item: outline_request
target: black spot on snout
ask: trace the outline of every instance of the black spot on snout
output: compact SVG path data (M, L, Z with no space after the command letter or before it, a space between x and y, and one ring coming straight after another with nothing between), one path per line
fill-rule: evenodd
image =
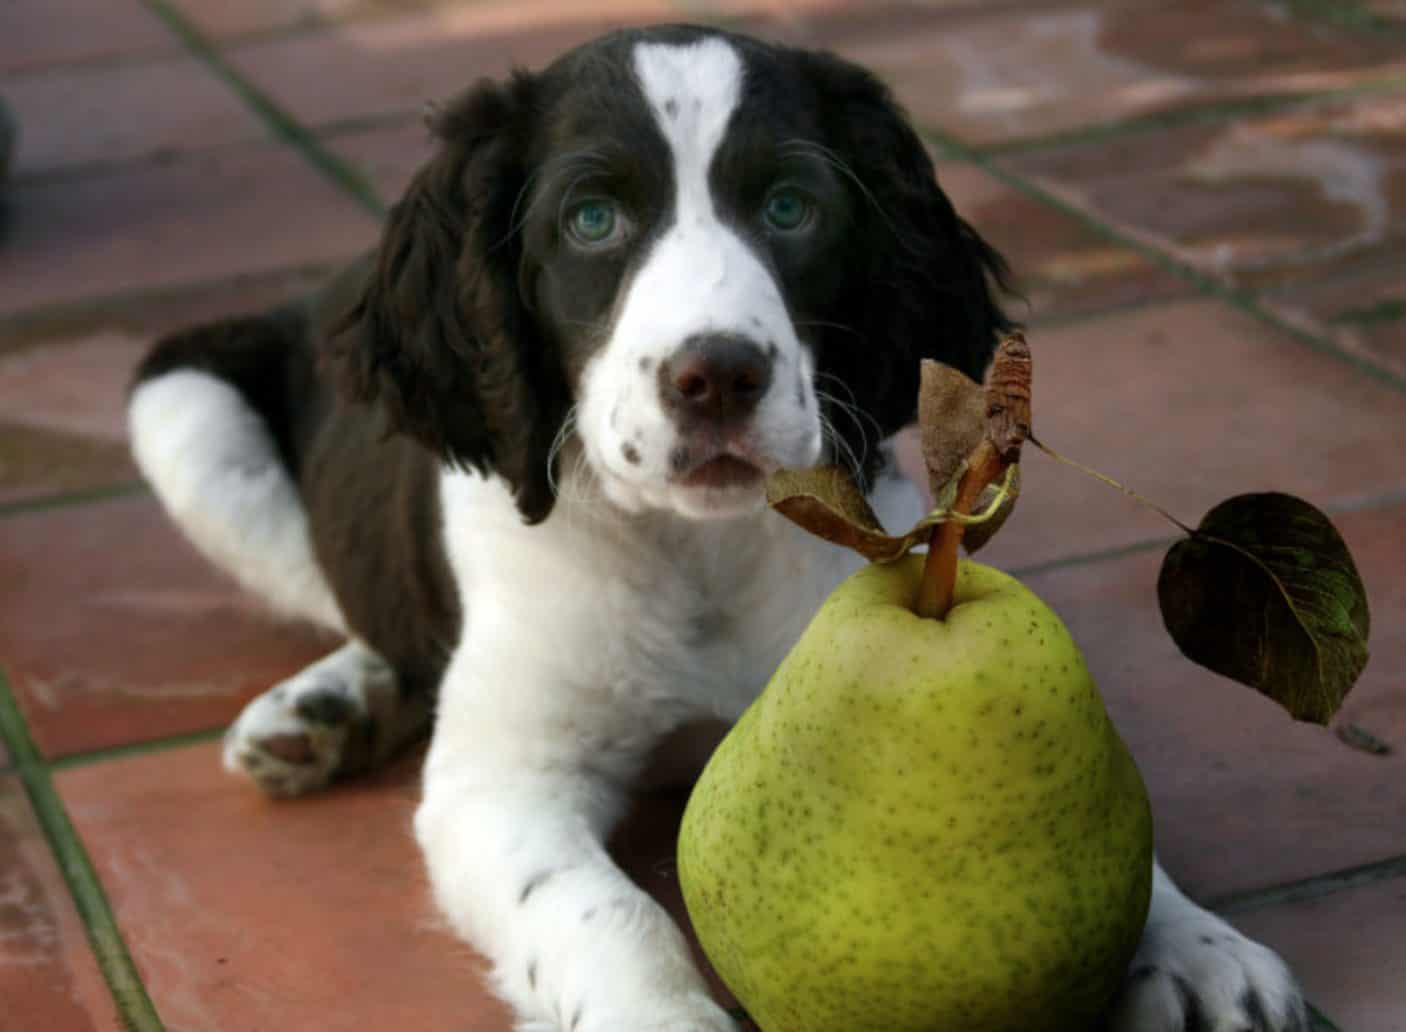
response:
M633 444L627 442L622 445L622 454L626 462L632 465L638 465L641 460L640 452Z
M665 101L664 108L665 112L671 119L677 117L678 113L678 101L674 98L670 98Z

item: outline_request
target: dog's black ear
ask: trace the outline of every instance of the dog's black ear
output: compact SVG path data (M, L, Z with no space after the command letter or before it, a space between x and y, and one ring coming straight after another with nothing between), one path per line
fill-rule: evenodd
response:
M386 416L389 431L411 434L451 465L499 473L512 485L519 510L530 523L544 519L553 506L547 455L567 405L564 377L539 337L518 289L521 248L511 220L526 177L522 156L530 129L535 80L522 73L503 84L485 81L430 117L438 149L391 211L356 302L328 332L327 353L341 390L352 399L376 404Z
M869 72L828 54L806 53L803 57L818 91L827 142L844 164L856 207L854 253L866 256L845 294L845 322L859 333L837 338L820 358L822 369L843 379L887 435L911 421L915 414L920 358L934 358L954 366L980 382L1001 335L1014 326L1001 309L996 292L1007 289L1006 263L956 212L938 183L928 151L887 88Z

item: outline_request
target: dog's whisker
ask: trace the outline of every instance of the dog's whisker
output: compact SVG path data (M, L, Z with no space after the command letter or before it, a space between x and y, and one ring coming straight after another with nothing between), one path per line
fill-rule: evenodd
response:
M794 324L797 328L818 327L836 329L848 333L861 340L865 339L865 335L852 326L836 322L814 319L809 320L796 320Z
M546 461L547 465L547 475L549 487L554 496L560 496L560 487L556 473L556 466L562 450L576 430L578 414L578 406L573 405L568 411L549 448Z
M829 442L834 459L846 466L857 479L862 476L862 465L849 443L836 429L831 421L827 417L821 416L821 423L822 434L825 440Z
M599 474L583 447L578 450L567 480L567 497L571 503L567 507L566 518L568 525L579 530L586 521L609 517L604 507L604 500L600 487Z
M849 400L844 406L850 417L858 422L858 417L862 417L873 430L876 441L882 441L885 437L882 427L867 409L860 405L852 389L844 380L837 376L822 372L817 372L816 380L832 381L848 395ZM826 396L838 404L839 400L835 395L827 393ZM821 388L817 387L818 394Z
M827 403L837 411L845 414L853 424L858 433L862 450L860 455L856 457L855 472L860 473L863 467L863 460L867 460L871 449L871 444L864 423L860 418L860 414L868 415L855 406L843 401L832 394L817 388L816 393L820 400ZM831 429L838 435L837 429L830 423ZM822 422L829 422L823 416ZM873 426L878 430L876 421ZM850 451L853 457L852 447Z

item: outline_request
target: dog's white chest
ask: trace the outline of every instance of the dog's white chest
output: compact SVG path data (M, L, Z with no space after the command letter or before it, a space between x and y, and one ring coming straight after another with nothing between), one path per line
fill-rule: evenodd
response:
M660 577L673 583L641 598L641 647L647 649L650 641L676 641L675 655L659 655L656 661L677 665L688 675L690 700L711 714L734 720L762 687L800 635L825 596L854 564L846 554L797 530L779 516L768 512L722 525L690 523L685 530L686 539L671 546L673 561L659 560ZM677 609L655 608L662 599L670 599ZM665 627L678 630L676 638Z
M803 532L769 510L724 521L695 521L665 513L631 517L582 509L566 498L543 525L524 526L499 481L449 473L444 483L445 537L457 581L465 590L466 634L498 652L514 639L511 651L521 657L529 649L582 708L608 707L612 724L637 718L653 727L696 717L735 719L763 686L830 590L856 564L854 557Z

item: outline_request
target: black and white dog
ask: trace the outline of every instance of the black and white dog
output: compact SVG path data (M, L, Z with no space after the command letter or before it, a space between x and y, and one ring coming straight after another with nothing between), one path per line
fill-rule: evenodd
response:
M496 988L531 1032L722 1032L736 1025L711 999L682 936L661 907L614 866L603 845L653 751L681 727L738 718L852 560L764 510L764 473L838 457L863 471L881 513L897 525L918 515L918 493L885 470L883 441L914 416L918 359L931 355L979 377L1006 322L992 293L1002 262L949 205L921 143L875 77L840 60L707 29L668 27L614 34L569 53L543 72L477 86L435 118L439 149L392 212L378 250L306 304L194 330L162 342L141 366L129 405L136 459L175 521L207 556L281 611L344 635L343 647L250 703L228 735L225 761L275 795L296 795L373 764L435 721L416 827L438 903L454 928L492 961ZM1304 1004L1282 961L1186 899L1159 870L1146 934L1111 1026L1119 1031L1304 1029Z

